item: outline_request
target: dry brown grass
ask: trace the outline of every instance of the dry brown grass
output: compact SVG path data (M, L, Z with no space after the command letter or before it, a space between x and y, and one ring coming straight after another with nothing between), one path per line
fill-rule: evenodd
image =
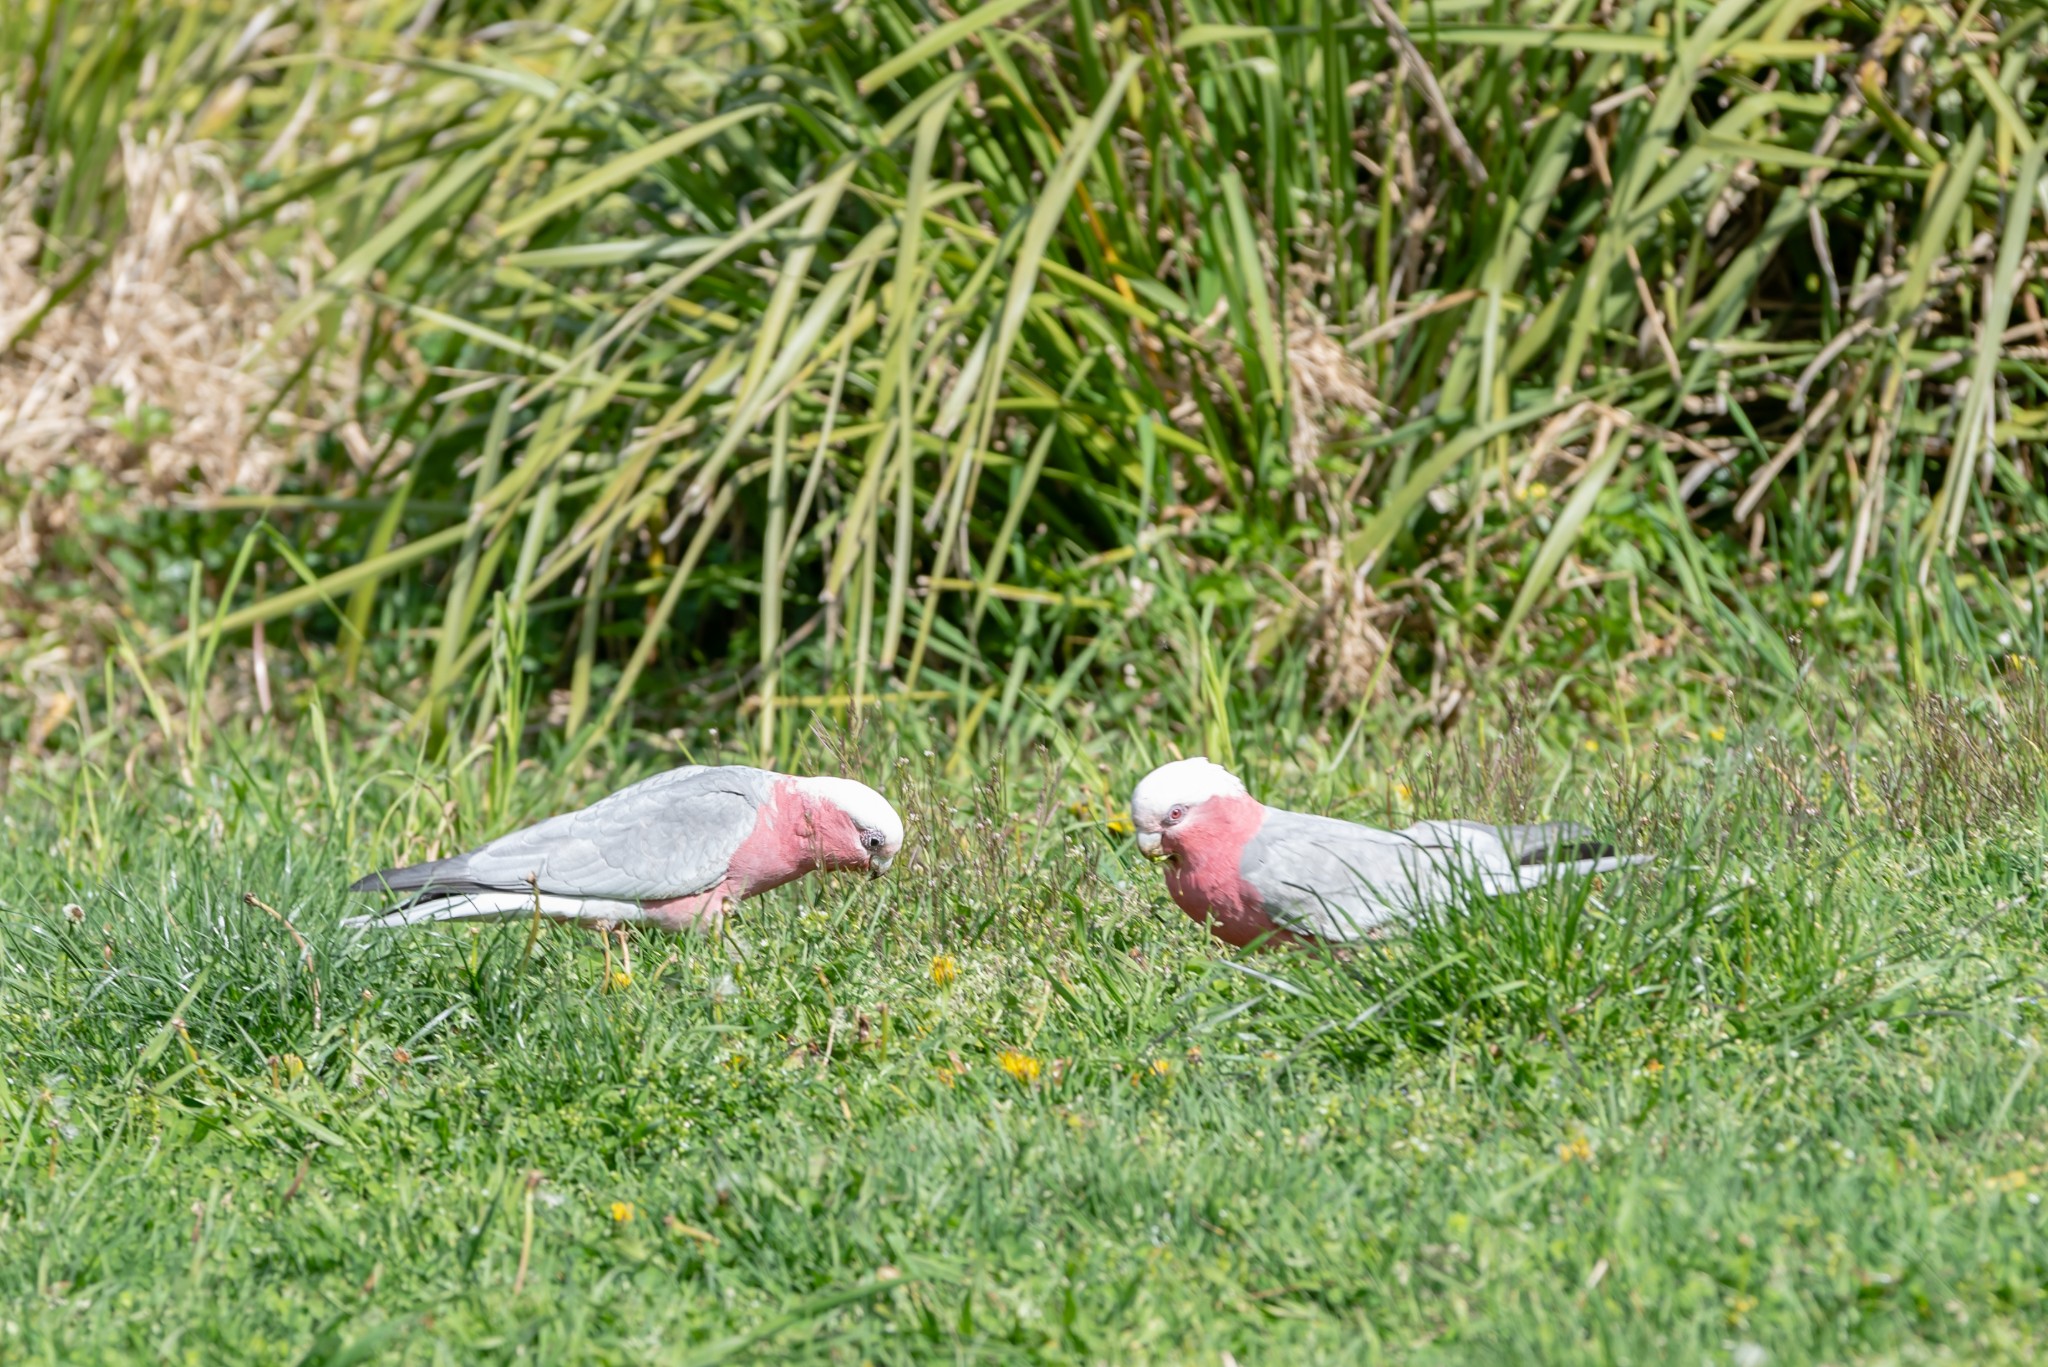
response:
M193 248L236 211L233 181L218 150L185 137L175 122L142 134L123 128L119 163L127 204L127 225L112 242L97 245L106 258L77 293L49 309L54 284L68 278L95 244L53 242L36 221L36 206L68 170L64 163L25 159L0 169L0 494L6 516L0 531L0 571L13 592L43 565L50 540L79 531L78 499L52 488L53 477L82 465L96 470L144 504L162 505L176 496L268 491L278 482L298 420L281 408L266 421L265 410L294 365L290 347L268 348L273 323L288 300L286 280L244 268L232 239L195 252ZM16 111L0 104L0 143L11 143Z

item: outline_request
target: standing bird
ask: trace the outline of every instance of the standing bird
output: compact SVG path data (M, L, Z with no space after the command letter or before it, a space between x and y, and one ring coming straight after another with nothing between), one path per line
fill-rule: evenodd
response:
M467 853L371 874L351 884L350 892L399 895L399 900L379 913L344 920L348 927L399 927L423 922L546 919L586 924L606 934L636 922L675 932L720 917L727 903L750 897L821 869L886 873L903 840L903 822L885 797L863 783L843 778L788 776L742 766L689 766L645 779L587 807L508 834Z
M1376 936L1420 911L1453 903L1465 895L1502 896L1531 890L1555 874L1591 875L1646 861L1649 856L1619 856L1588 829L1572 823L1497 826L1465 821L1423 822L1393 833L1341 820L1266 807L1249 796L1241 781L1220 766L1198 757L1161 765L1139 783L1131 803L1140 852L1165 862L1168 892L1182 909L1228 943L1243 947L1265 936L1282 943L1311 939L1343 943Z

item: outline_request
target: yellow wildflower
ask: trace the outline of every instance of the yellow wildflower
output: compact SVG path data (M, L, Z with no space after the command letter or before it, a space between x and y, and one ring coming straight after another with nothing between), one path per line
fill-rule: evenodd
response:
M1127 815L1120 814L1110 818L1106 823L1108 831L1114 836L1124 836L1132 833L1135 828Z
M1407 784L1396 784L1393 790L1398 801L1405 802L1410 800L1412 795L1411 790Z
M631 973L623 969L614 969L608 980L608 986L613 990L622 990L630 986L633 980Z
M1549 486L1545 482L1537 481L1528 485L1523 494L1524 499L1528 501L1536 501L1545 498L1550 492Z
M931 960L929 972L934 983L941 988L951 985L958 978L958 966L953 957L945 954L938 954Z
M623 1224L631 1221L635 1215L635 1208L629 1203L621 1201L613 1201L609 1208L611 1217L615 1223Z
M1004 1071L1020 1082L1028 1084L1036 1081L1042 1072L1041 1060L1017 1050L1003 1050L998 1055L997 1062Z
M1807 600L1810 606L1817 609L1826 606L1829 601L1829 594L1824 590L1815 590L1808 595Z
M1707 728L1706 734L1707 738L1716 743L1723 742L1726 737L1725 728L1718 726Z
M1582 743L1582 748L1589 753L1597 752L1599 747L1597 739L1587 738Z
M1568 1141L1557 1146L1556 1150L1559 1161L1565 1163L1578 1162L1591 1164L1593 1153L1589 1140L1582 1134L1578 1134Z
M1172 1068L1171 1060L1163 1058L1153 1059L1150 1066L1152 1073L1156 1076L1163 1078L1170 1075Z

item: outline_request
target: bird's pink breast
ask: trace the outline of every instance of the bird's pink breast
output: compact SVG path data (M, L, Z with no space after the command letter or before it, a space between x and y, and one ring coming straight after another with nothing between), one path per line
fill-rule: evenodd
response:
M1163 847L1173 857L1165 870L1167 887L1175 902L1195 920L1207 922L1213 933L1231 945L1244 946L1264 936L1292 939L1267 915L1254 888L1243 880L1239 867L1244 848L1265 821L1265 808L1247 795L1212 798L1196 807L1182 823L1163 832Z
M728 881L705 892L678 898L644 901L641 905L654 924L673 932L681 932L710 920L723 911L725 904L736 896Z
M755 826L731 858L727 883L734 898L750 897L792 881L818 868L820 851L803 795L788 781L777 784L770 800L758 809Z

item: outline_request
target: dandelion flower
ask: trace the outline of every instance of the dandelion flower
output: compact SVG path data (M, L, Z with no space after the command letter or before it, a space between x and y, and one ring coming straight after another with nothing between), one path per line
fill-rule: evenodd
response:
M1135 828L1127 815L1120 814L1107 819L1107 828L1112 835L1121 837L1132 833Z
M941 988L951 985L958 978L958 966L952 955L940 954L933 957L930 966L930 975L934 983Z
M1582 748L1589 753L1597 752L1599 745L1597 740L1590 738L1586 738L1582 743Z
M998 1065L1007 1073L1019 1082L1028 1084L1036 1081L1041 1074L1042 1064L1040 1060L1028 1054L1015 1050L1005 1050L1000 1052L997 1059Z
M1810 606L1817 609L1826 606L1829 601L1829 594L1823 590L1815 590L1808 595L1807 600Z
M608 981L608 986L613 990L622 990L630 986L633 980L631 973L623 969L614 969Z
M1590 1164L1593 1157L1592 1147L1584 1134L1578 1134L1568 1141L1557 1146L1557 1155L1560 1162L1568 1163L1577 1162Z
M635 1216L635 1209L632 1204L622 1201L615 1201L610 1204L609 1212L612 1219L615 1223L622 1224L630 1222Z
M1151 1061L1150 1070L1155 1076L1163 1078L1169 1076L1172 1070L1172 1061L1164 1058L1158 1058Z
M1718 726L1707 728L1706 735L1709 740L1717 743L1725 741L1726 736L1725 728Z

